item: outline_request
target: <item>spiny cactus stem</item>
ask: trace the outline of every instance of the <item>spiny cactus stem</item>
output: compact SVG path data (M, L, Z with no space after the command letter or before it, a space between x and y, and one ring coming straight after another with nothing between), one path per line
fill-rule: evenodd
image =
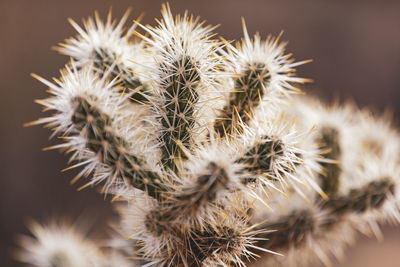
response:
M143 191L147 192L150 196L160 200L161 196L161 192L169 190L168 187L161 182L162 180L158 174L146 168L144 160L128 151L128 144L126 140L116 135L113 131L113 127L111 118L96 107L92 105L83 97L77 97L73 99L74 111L72 117L72 121L77 130L79 130L86 140L86 148L95 153L101 162L111 168L115 174L117 173L127 180L132 186Z
M281 247L296 246L302 243L305 239L307 234L313 232L315 225L314 219L311 213L307 210L298 210L290 214L281 218L275 222L266 223L260 227L265 228L273 231L257 236L266 240L260 241L257 245L270 249L275 249Z
M335 164L323 162L321 164L325 171L325 175L320 175L321 185L321 189L329 196L334 196L338 192L340 184L341 167L339 164ZM342 152L341 151L340 143L339 134L338 130L333 127L323 126L320 132L321 134L320 141L324 148L328 149L328 153L325 154L324 157L331 160L339 160Z
M270 138L269 136L265 136L262 140L266 140L258 143L253 146L245 153L243 157L240 158L235 162L245 164L244 171L252 176L271 172L272 167L274 159L277 157L283 156L284 150L284 145L282 141L278 139ZM245 184L255 182L255 178L245 178L241 181Z
M172 195L170 200L164 201L156 217L152 216L152 217L157 219L157 225L162 226L167 224L177 219L178 217L183 215L191 218L195 217L200 208L212 203L216 200L218 191L223 190L227 190L230 179L225 169L212 162L211 161L207 167L207 173L198 176L195 184L191 187L183 188L182 192ZM154 215L156 211L152 210L152 214ZM159 229L157 232L161 232L163 229Z
M337 196L325 201L321 205L321 209L329 212L326 221L322 221L320 225L321 229L328 229L339 222L345 214L354 213L363 213L374 209L378 209L384 204L388 194L393 194L395 189L395 184L387 177L377 181L373 181L361 188L351 190L346 196ZM260 241L257 245L272 249L280 247L298 246L303 243L308 233L312 233L316 226L315 217L307 210L295 210L294 212L277 220L276 222L269 222L262 225L261 228L276 230L275 232L270 232L266 234L258 235L262 238L266 238L266 241Z
M384 178L380 180L374 181L369 183L363 187L355 189L350 190L348 194L344 196L339 196L333 197L322 204L322 208L329 210L330 213L334 215L332 217L332 221L328 221L326 224L328 227L342 216L349 213L353 212L358 213L363 213L367 211L375 209L379 209L385 202L387 198L388 194L393 194L395 190L395 184L388 178Z
M222 225L223 226L218 226L214 229L208 226L205 231L197 230L193 231L190 236L187 240L186 246L190 248L190 255L189 259L192 264L200 264L197 266L202 266L201 262L213 255L214 252L219 250L221 251L228 252L234 248L240 235L241 234L228 226Z
M201 229L197 228L192 228L187 231L183 231L178 225L164 222L160 217L160 212L153 211L146 217L146 227L150 230L157 236L168 233L169 235L173 235L176 248L180 250L181 256L184 255L185 259L178 257L174 257L169 255L171 252L176 254L176 251L167 251L165 254L169 264L176 266L181 266L183 262L190 264L187 266L203 266L202 262L209 257L212 257L216 251L223 251L227 253L235 248L241 237L239 232L232 228L226 225L220 225L212 226L207 223L205 223Z
M98 49L98 51L94 51L94 67L104 73L111 67L113 68L110 75L110 79L112 80L118 77L121 88L121 92L128 92L134 90L139 92L133 93L129 99L135 103L144 103L148 101L148 97L152 95L151 94L147 86L142 83L137 77L136 78L132 69L127 67L120 64L113 64L116 60L116 55L108 52L104 49Z
M180 215L192 219L199 208L215 201L218 191L222 189L225 190L229 181L229 177L225 170L214 162L210 162L207 168L207 173L198 176L194 187L184 189L182 193L174 196L171 202L165 201L161 203L159 207L150 211L146 216L145 224L147 229L156 236L159 236L166 233L175 237L179 237L183 245L182 249L187 258L186 260L191 264L188 266L202 266L201 262L208 257L212 256L215 251L220 250L228 251L236 245L235 240L240 234L232 228L226 225L221 226L219 225L212 226L203 221L200 229L197 224L190 224L182 228L181 219L177 220ZM174 262L175 265L181 262ZM179 257L175 260L179 261Z
M238 128L238 122L246 123L250 120L249 114L252 114L252 110L259 105L265 92L265 89L271 77L269 72L264 63L250 63L241 76L235 79L234 92L230 93L229 104L224 107L220 118L216 123L214 127L217 134L224 137L226 133L230 133L242 129Z
M186 56L170 64L161 63L160 69L163 71L164 81L161 86L163 86L163 96L165 100L162 110L165 114L161 117L162 133L159 140L163 142L162 153L162 162L165 167L175 172L177 172L176 159L186 159L187 157L181 147L188 148L190 147L192 136L192 131L195 124L194 114L195 112L195 106L199 99L199 95L196 89L200 81L200 77L196 67L196 62L191 58Z
M211 202L215 200L218 192L221 188L228 189L227 185L229 182L229 177L224 168L221 167L211 161L207 167L207 174L200 175L197 179L195 188L188 188L184 190L183 194L176 196L176 199L187 207L193 208L194 209L200 206L205 202Z

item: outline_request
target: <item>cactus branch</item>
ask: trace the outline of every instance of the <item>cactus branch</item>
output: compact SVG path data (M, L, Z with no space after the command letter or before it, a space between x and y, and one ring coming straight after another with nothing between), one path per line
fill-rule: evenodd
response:
M177 171L176 164L176 159L186 159L187 157L181 147L190 148L193 127L195 126L194 111L195 106L199 99L198 93L196 89L200 79L196 66L196 62L191 58L187 56L181 58L169 65L165 63L161 64L160 68L164 73L165 80L163 82L162 87L163 96L165 100L163 108L164 113L161 118L162 132L159 140L163 142L162 151L162 162L164 166L175 172Z
M85 99L80 97L77 97L72 100L75 108L71 121L76 128L87 139L86 148L95 153L100 161L111 168L113 173L122 177L128 181L133 187L146 192L151 196L160 200L160 193L169 189L161 182L162 180L158 174L146 168L144 160L137 156L129 152L127 142L114 133L111 118L92 105Z
M240 123L247 123L252 116L253 111L260 103L264 95L265 89L271 77L267 67L262 63L250 63L239 77L234 79L234 90L230 93L229 102L223 109L221 114L215 125L215 132L221 136L231 133L231 134L240 129L239 127Z

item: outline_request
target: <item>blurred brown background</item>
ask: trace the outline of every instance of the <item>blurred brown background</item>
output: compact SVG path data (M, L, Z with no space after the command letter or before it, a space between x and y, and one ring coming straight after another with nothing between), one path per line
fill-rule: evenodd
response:
M154 23L154 17L160 17L161 1L139 0L91 0L87 1L23 0L0 0L0 91L0 126L0 266L21 266L9 258L16 233L27 233L25 226L27 217L43 221L50 217L65 214L75 218L85 214L97 229L102 229L112 214L109 202L90 188L77 193L77 186L68 185L73 172L59 173L67 164L67 157L55 151L43 152L42 148L56 142L55 140L48 141L49 131L40 127L22 128L24 123L42 116L40 107L32 100L44 97L46 88L29 76L32 71L47 78L58 77L58 71L68 59L49 49L54 45L75 33L67 21L67 16L77 20L93 14L94 10L99 10L103 17L111 4L117 19L127 7L133 7L132 19L145 12L144 23ZM217 31L228 39L237 39L241 37L241 16L245 17L250 34L258 31L264 36L270 33L276 35L284 29L283 40L289 40L288 51L293 52L297 60L312 58L314 62L299 69L300 76L313 78L316 82L309 86L307 91L328 100L338 97L343 100L352 97L360 106L373 106L380 110L388 106L394 108L398 124L400 111L400 1L380 0L373 1L325 0L289 0L271 1L217 0L183 1L170 1L174 13L181 12L187 9L213 24L222 24ZM391 267L400 266L400 229L385 227L386 240L380 244L373 239L361 238L356 247L349 250L345 261L336 266Z

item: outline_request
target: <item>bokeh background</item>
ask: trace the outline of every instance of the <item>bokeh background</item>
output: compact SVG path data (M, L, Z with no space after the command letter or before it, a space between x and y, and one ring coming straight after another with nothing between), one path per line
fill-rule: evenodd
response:
M149 0L63 0L0 0L0 11L0 158L0 266L22 266L9 258L14 246L16 233L27 233L26 222L31 218L41 221L65 214L72 218L89 218L93 229L101 234L113 213L109 202L91 188L77 193L77 186L70 186L69 182L74 172L60 173L66 165L67 157L55 151L47 152L40 151L43 147L54 144L57 140L48 141L49 131L40 127L23 128L23 123L33 120L41 116L41 108L32 100L44 97L46 88L29 76L32 71L46 78L58 77L58 71L68 60L50 49L55 44L76 33L66 21L69 16L77 21L92 14L97 9L104 18L110 5L118 19L129 6L133 8L132 20L145 11L144 23L154 23L154 17L160 17L161 1ZM170 1L174 13L181 13L187 9L212 24L221 24L217 31L227 39L237 39L241 37L241 17L245 17L250 34L258 31L264 36L270 33L276 35L284 29L283 40L289 40L288 49L299 60L312 58L314 62L299 68L299 76L312 78L315 82L307 87L306 91L329 101L335 98L342 100L352 98L361 106L371 106L381 111L386 107L392 107L398 124L400 111L400 0L380 0L373 1L359 0L282 0L278 1L266 0L206 0L196 1ZM347 259L335 266L392 267L400 266L400 228L385 226L384 230L385 240L379 243L374 239L360 238L355 247L348 250Z

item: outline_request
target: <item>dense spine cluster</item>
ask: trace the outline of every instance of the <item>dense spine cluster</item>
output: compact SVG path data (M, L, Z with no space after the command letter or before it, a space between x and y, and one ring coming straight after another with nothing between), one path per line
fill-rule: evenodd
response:
M101 266L245 266L254 262L276 266L308 266L317 259L328 265L332 257L340 257L356 231L379 233L378 223L399 222L400 137L387 118L377 118L369 112L358 110L351 105L327 107L310 98L291 96L301 91L295 86L310 80L296 77L296 67L309 61L296 62L285 51L285 43L269 35L264 42L258 34L250 38L243 21L244 38L235 46L212 33L215 28L188 14L173 16L168 5L163 5L162 16L155 26L141 25L139 19L127 30L123 29L129 13L126 13L118 24L109 14L105 23L98 16L85 20L83 28L71 20L78 33L56 49L72 59L61 72L61 78L51 81L32 75L50 88L51 97L36 101L53 114L29 124L44 124L65 142L49 148L66 150L75 164L68 168L82 167L74 181L83 176L90 179L83 187L103 185L101 192L113 196L120 217L114 224L115 233L109 240L101 244L90 240L69 227L43 227L33 223L35 239L23 237L20 243L23 248L17 255L19 260L38 266Z

